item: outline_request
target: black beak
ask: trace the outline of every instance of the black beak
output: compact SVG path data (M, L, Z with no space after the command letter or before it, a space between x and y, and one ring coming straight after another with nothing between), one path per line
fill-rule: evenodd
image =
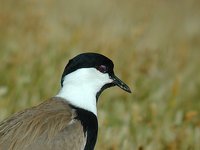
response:
M131 91L129 87L122 81L117 77L114 75L111 76L111 77L113 80L113 84L116 85L125 91L129 93L131 93Z

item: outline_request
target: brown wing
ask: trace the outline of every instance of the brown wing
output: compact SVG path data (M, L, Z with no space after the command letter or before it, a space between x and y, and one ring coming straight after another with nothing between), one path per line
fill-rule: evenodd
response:
M76 115L75 111L69 107L69 106L63 99L59 98L51 98L51 99L35 107L30 108L16 114L1 123L0 124L0 150L60 150L78 150L83 149L86 140L83 133L83 129L81 123L77 120L72 120Z

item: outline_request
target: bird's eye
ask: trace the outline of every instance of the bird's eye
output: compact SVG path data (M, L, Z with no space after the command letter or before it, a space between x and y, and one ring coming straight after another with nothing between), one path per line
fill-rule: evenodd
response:
M107 67L104 65L99 65L101 66L97 66L97 70L98 70L103 73L106 73L107 71Z

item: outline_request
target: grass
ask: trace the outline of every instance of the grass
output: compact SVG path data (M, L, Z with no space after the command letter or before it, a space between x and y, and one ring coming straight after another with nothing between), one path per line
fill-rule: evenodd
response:
M1 0L0 11L0 120L22 109L38 104L43 100L55 95L58 91L60 87L59 81L64 67L68 60L79 53L89 51L100 52L111 58L115 63L115 70L116 74L130 85L133 91L131 95L125 93L117 88L110 89L104 92L100 99L98 106L99 126L99 134L96 149L117 150L190 150L200 150L200 126L200 73L199 69L200 61L199 57L200 51L200 23L199 18L200 16L199 1L195 0L191 1L161 1L157 0L145 1L134 0L116 1L112 0L108 1L95 1L91 0L81 1L56 1L50 0L38 1L40 0L18 1Z

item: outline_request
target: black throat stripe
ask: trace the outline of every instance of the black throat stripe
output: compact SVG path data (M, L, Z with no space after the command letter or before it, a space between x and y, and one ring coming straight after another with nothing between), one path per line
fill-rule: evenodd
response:
M77 115L78 116L74 119L80 120L81 123L83 127L84 133L85 134L87 134L86 144L84 150L94 150L94 148L96 143L98 131L98 121L96 115L95 115L91 112L83 109L72 106L71 106L72 108L76 109Z

